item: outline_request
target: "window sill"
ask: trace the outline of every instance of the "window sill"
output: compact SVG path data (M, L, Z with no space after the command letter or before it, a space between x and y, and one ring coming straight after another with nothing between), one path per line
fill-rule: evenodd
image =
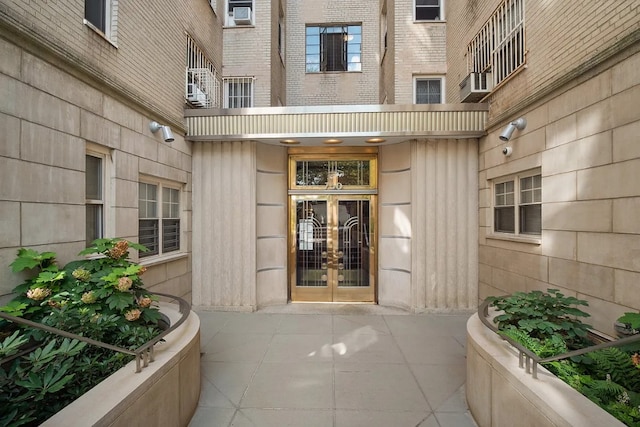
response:
M83 19L83 24L100 36L106 41L110 44L117 49L118 47L106 34L95 26L89 21L85 19Z
M143 266L147 267L151 267L157 265L162 264L181 259L188 257L188 253L182 252L177 252L175 253L171 253L166 255L152 256L148 258L143 258L139 259L138 263Z
M447 21L445 20L413 20L414 24L423 24L427 23L427 24L431 23L432 24L446 24Z
M515 242L528 244L535 245L541 245L541 240L542 240L540 236L535 236L515 235L503 233L493 233L486 236L487 239L499 240Z

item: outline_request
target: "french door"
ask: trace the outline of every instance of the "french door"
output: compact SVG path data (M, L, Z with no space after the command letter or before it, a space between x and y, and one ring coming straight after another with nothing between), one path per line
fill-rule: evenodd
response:
M345 302L375 302L376 253L375 248L375 230L376 196L369 194L306 194L308 195L290 195L290 277L292 301Z

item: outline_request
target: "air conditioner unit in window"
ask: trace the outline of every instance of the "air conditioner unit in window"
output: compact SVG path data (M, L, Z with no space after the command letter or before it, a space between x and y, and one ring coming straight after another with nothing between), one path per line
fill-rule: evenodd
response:
M233 18L236 25L246 25L251 24L251 7L235 7L233 10Z
M493 87L492 74L490 73L479 73L473 72L466 76L460 84L460 95L462 102L477 102L490 93Z

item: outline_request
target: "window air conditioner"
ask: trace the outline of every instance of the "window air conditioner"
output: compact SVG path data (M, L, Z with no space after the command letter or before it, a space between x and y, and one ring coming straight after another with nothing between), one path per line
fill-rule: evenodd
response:
M460 97L462 102L477 102L490 93L493 87L492 74L490 73L477 73L473 72L466 76L460 84Z
M251 24L251 7L235 7L233 10L233 18L236 25L246 25Z

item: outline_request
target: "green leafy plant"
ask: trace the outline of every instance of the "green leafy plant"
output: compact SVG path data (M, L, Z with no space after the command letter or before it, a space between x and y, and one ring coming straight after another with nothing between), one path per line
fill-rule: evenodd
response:
M32 276L14 289L15 298L0 310L10 315L27 319L123 348L135 349L161 333L158 322L161 317L152 295L144 289L141 277L146 268L128 260L129 249L146 250L143 246L120 239L99 239L79 254L92 257L71 262L59 269L53 252L39 252L29 249L20 249L11 267L14 272L32 271ZM67 339L62 340L41 330L20 326L0 319L0 359L4 360L0 368L0 425L6 426L38 425L131 360L131 356ZM37 347L19 357L26 343ZM33 402L39 402L36 409Z
M564 354L571 350L593 344L586 338L589 327L577 318L590 316L575 306L587 306L587 302L571 297L566 297L557 290L549 289L547 293L536 291L528 293L516 293L509 296L489 298L491 305L502 311L493 319L498 325L499 333L524 346L542 358ZM640 427L640 344L634 344L620 348L608 348L571 358L545 363L544 366L561 379L624 423L630 426ZM626 313L618 321L631 325L635 329L640 326L640 315L636 313Z
M489 298L490 304L503 312L494 318L500 331L513 327L527 332L529 336L543 340L550 338L554 335L560 335L569 348L579 348L588 342L587 336L590 325L584 323L578 318L590 315L576 307L589 305L586 301L564 295L557 289L548 289L547 293L540 291L533 291L528 293L518 292L508 296L494 297Z

